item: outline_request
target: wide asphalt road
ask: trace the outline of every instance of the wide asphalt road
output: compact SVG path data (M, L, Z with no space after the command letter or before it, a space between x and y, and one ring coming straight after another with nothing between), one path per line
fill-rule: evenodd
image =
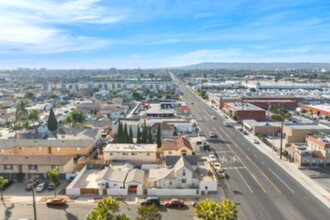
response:
M174 82L182 91L184 100L191 109L194 116L199 126L218 155L220 160L224 165L227 174L229 183L236 194L239 204L238 208L239 214L239 219L296 219L303 220L330 219L330 210L283 170L275 163L246 140L242 134L232 127L227 127L223 125L224 121L217 112L204 102L199 99L191 90L174 78ZM212 131L219 137L212 139L208 137L208 133ZM217 119L212 119L213 115Z

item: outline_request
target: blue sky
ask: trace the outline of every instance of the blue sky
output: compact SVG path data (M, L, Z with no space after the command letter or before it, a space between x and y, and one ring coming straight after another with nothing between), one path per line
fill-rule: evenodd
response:
M72 68L138 68L170 67L205 62L330 62L330 1L324 0L198 0L74 0L67 1L61 0L0 0L0 69L23 67Z

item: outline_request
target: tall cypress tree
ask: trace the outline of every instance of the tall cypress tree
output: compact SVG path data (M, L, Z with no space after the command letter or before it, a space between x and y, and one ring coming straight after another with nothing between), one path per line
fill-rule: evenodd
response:
M153 137L151 127L149 127L148 132L148 143L151 143L149 144L153 143Z
M50 109L50 111L47 123L48 130L52 132L52 133L56 131L58 127L58 123L55 116L53 109Z
M141 135L139 125L137 127L137 138L136 143L141 143Z
M123 130L122 123L119 121L118 129L116 138L116 142L119 143L123 143Z
M130 124L129 135L129 143L134 143L133 140L133 132L132 127Z
M161 147L162 143L161 136L161 127L160 123L158 123L157 132L157 138L156 143L157 141L157 146L158 148Z
M127 125L125 122L124 129L124 133L123 131L124 135L123 134L124 138L122 139L124 139L124 143L130 143L129 138L127 126Z
M142 136L141 144L142 143L147 143L148 134L147 133L147 128L145 124L143 127Z

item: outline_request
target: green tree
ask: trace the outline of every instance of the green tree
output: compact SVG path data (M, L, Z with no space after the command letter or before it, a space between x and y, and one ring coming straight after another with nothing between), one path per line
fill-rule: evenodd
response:
M117 132L116 137L116 143L123 143L123 129L121 121L119 121Z
M148 143L151 144L153 143L153 139L151 127L149 127L148 130Z
M148 134L147 133L147 128L145 124L144 124L143 128L142 133L141 143L147 143Z
M106 197L99 201L96 207L88 214L86 219L89 220L127 220L131 219L126 215L123 215L117 214L119 211L119 204L116 200L111 197Z
M31 92L27 92L24 94L24 98L27 99L33 99L34 98L34 94Z
M225 220L236 220L238 218L237 213L237 208L235 204L227 199L224 199L220 205L220 219Z
M54 197L56 197L56 187L59 183L59 168L57 167L50 171L47 171L46 174L48 178L54 185Z
M50 109L49 118L48 116L47 124L48 130L52 132L56 132L58 127L58 123L55 116L53 109Z
M157 132L157 138L156 143L157 141L157 146L158 148L161 147L162 143L161 134L161 125L162 124L158 123Z
M137 127L137 138L136 143L141 143L141 134L139 124Z
M162 215L161 215L160 211L157 206L153 204L154 205L150 205L146 206L147 205L141 206L139 207L137 212L138 216L137 216L136 220L160 220L162 219Z
M130 126L129 133L129 143L134 143L133 140L133 133L132 126Z
M64 119L63 123L68 124L66 123L70 123L72 127L79 127L86 121L86 117L84 113L82 111L78 110L74 109L76 110L71 111L69 115Z
M28 105L27 106L27 102L21 100L16 106L16 111L15 118L16 116L16 121L22 121L22 119L27 117L28 113L28 110L26 109Z
M125 122L124 129L124 143L129 143L129 136L128 132L127 125Z
M7 184L8 184L9 181L3 177L1 175L0 177L0 185L1 199L3 202L3 187Z
M37 110L33 110L29 112L27 116L27 119L30 121L34 122L38 120L39 118L39 114Z
M48 98L55 99L59 98L59 96L55 94L52 94L48 96L50 97Z

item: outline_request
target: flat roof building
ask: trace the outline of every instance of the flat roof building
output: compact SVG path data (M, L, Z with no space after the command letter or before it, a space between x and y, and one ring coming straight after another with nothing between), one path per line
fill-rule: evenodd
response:
M223 110L228 114L234 118L235 118L240 121L242 121L248 119L253 119L257 121L264 121L266 118L266 111L263 109L259 107L249 103L233 102L231 103L225 103L224 106Z

